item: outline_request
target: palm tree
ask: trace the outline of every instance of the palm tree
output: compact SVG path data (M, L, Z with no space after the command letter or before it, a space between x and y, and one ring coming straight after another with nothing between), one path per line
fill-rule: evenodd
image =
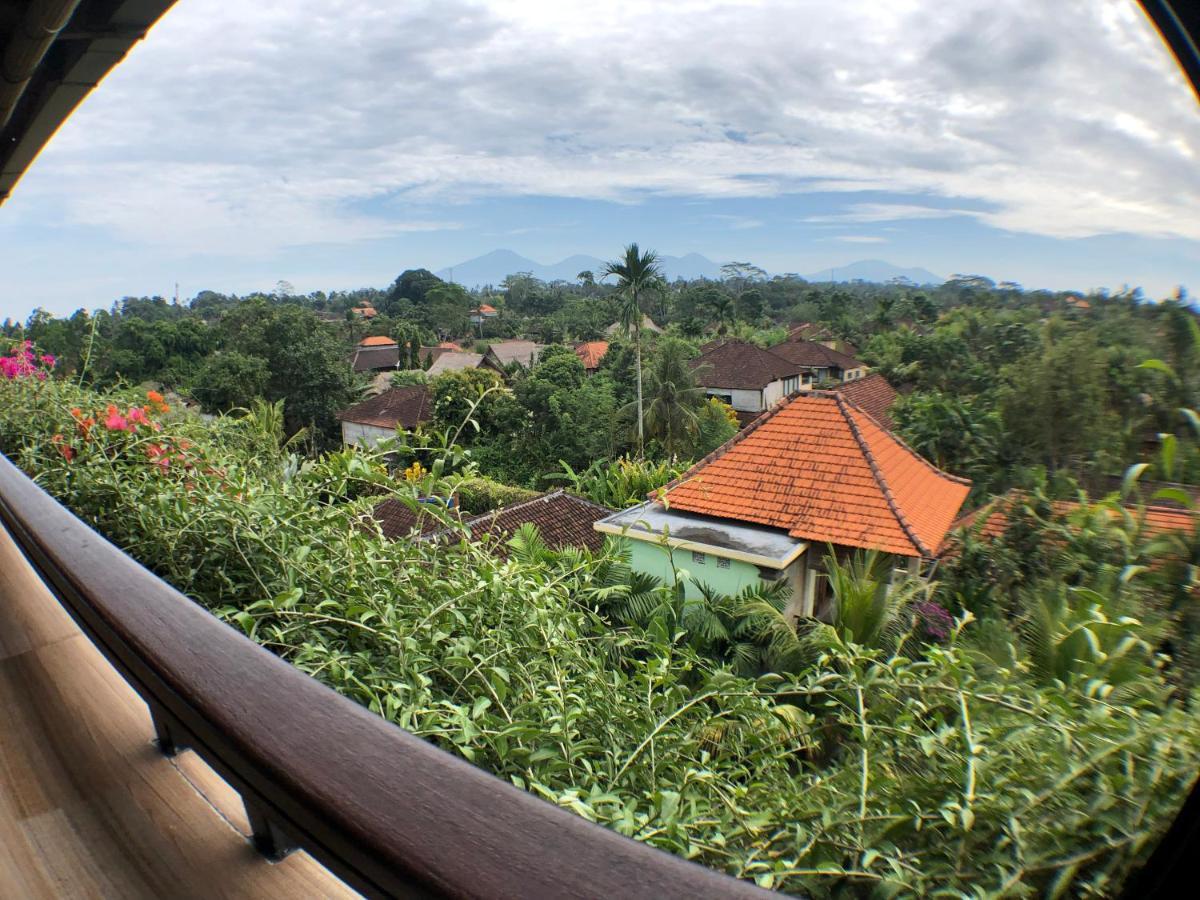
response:
M651 250L641 253L636 242L626 246L623 259L610 262L605 267L604 274L617 276L617 289L620 296L620 320L623 327L634 334L637 366L637 412L639 457L644 453L644 433L642 351L640 338L643 314L641 304L642 297L661 288L662 276L657 253Z
M648 376L649 403L645 411L646 427L652 438L657 438L667 456L678 456L685 450L688 440L695 437L698 426L698 410L705 398L704 388L696 386L695 379L687 361L687 346L678 340L668 339L660 343L652 362Z

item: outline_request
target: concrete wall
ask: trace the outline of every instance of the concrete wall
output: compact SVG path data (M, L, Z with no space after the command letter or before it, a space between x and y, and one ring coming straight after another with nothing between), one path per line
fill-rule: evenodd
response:
M383 439L395 437L395 430L349 422L341 422L344 446L371 446Z
M673 555L675 569L680 570L680 578L684 569L697 580L705 583L713 589L726 594L735 594L746 586L759 583L760 578L757 566L737 560L728 560L728 568L718 566L718 557L705 553L703 562L694 561L692 551L675 549L668 553L668 548L659 544L625 538L614 538L626 542L631 551L631 567L636 571L653 575L667 585L675 584L675 576L670 562ZM698 597L700 593L695 584L689 581L685 585L685 597Z
M784 382L782 380L772 382L765 387L762 392L762 408L766 410L771 408L782 400L786 395L784 389Z
M756 412L764 410L762 392L758 390L746 390L736 389L731 391L731 398L730 405L737 411Z

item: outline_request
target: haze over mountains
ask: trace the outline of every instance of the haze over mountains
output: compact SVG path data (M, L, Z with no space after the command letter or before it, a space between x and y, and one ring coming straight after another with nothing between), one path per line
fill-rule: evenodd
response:
M575 281L581 271L590 271L599 278L607 262L601 258L585 254L576 254L553 264L543 264L506 249L499 249L435 272L441 279L450 280L469 288L500 284L511 274L526 272L543 281ZM944 279L923 268L902 268L881 260L862 260L842 266L827 268L803 277L811 281L847 281L858 280L885 282L897 277L907 278L918 284L940 284ZM681 256L660 255L660 263L667 279L720 279L720 265L696 252Z

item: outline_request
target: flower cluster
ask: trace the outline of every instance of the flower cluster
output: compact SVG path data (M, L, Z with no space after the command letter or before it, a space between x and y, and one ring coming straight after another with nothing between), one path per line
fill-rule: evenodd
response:
M104 411L86 415L82 409L75 407L70 412L76 427L76 435L86 444L93 440L93 430L98 426L109 432L137 433L140 429L146 432L159 432L162 426L150 417L155 413L169 412L169 406L157 391L148 391L147 404L140 406L130 406L123 412L116 404L108 404ZM60 432L51 437L52 446L69 462L75 458L80 448L76 447ZM147 454L152 462L164 469L169 465L170 453L160 444L148 447ZM160 450L156 453L149 452L156 447Z
M0 375L9 380L33 377L39 380L45 380L49 372L55 366L56 358L50 354L38 354L34 352L31 340L25 342L12 350L9 356L0 357Z
M405 469L403 473L406 481L411 483L420 481L424 476L428 474L428 470L424 469L421 465L419 461L415 461L412 465Z
M937 603L930 601L921 601L912 605L911 611L917 621L922 636L928 639L936 641L944 641L949 638L954 626L954 621L950 613Z

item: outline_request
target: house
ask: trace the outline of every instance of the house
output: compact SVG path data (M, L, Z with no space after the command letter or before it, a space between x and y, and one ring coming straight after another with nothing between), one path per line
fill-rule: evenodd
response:
M483 303L478 307L470 312L470 323L480 325L497 317L500 314L496 308L486 303Z
M618 321L608 326L605 330L605 336L609 338L620 336L630 336L631 330L626 328ZM646 331L658 334L662 334L662 329L653 322L649 315L644 314L641 325L642 331Z
M536 526L542 539L551 549L558 550L574 546L596 553L602 548L605 536L593 528L595 522L612 514L613 510L568 493L560 489L502 508L461 520L461 524L471 540L484 543L490 551L499 556L507 556L507 544L519 527L528 523ZM411 538L456 541L462 532L449 527L428 506L418 505L415 510L412 504L396 499L388 499L375 506L371 514L386 539ZM458 514L452 510L452 519Z
M873 373L859 379L845 382L830 388L865 411L877 422L889 431L894 430L894 423L891 418L890 411L899 394L881 374Z
M426 372L430 379L446 372L478 368L482 363L484 359L482 354L450 351L439 353Z
M839 558L856 550L879 550L895 569L918 574L923 561L935 559L969 491L969 482L940 471L882 428L869 414L837 392L811 391L788 398L670 484L654 499L596 522L596 530L627 541L633 568L672 583L677 569L719 591L731 594L762 581L786 581L792 592L786 613L795 617L827 614L830 598L825 571L829 546ZM691 596L699 592L690 579L683 588Z
M508 542L519 527L528 523L537 526L541 538L551 549L558 550L573 546L597 552L602 548L605 536L594 528L596 522L611 515L613 510L566 492L561 489L465 520L463 524L468 530L472 540L485 542L497 555L506 555Z
M858 351L853 345L844 340L836 338L831 330L827 327L819 324L808 322L802 322L789 327L787 341L813 341L850 356L855 356Z
M389 390L336 414L336 418L341 422L343 441L344 446L371 445L383 439L394 437L398 427L411 430L431 419L433 412L433 393L427 385L413 385Z
M816 341L801 340L797 341L788 340L769 348L770 352L784 359L809 375L814 382L834 381L839 382L855 380L866 376L869 367L852 357Z
M382 336L371 336L365 337L358 342L358 347L389 347L398 346L398 342L393 337Z
M508 366L515 363L525 368L531 368L536 364L544 346L531 341L514 339L492 343L483 357L482 365L491 367L501 374L507 374Z
M377 316L377 310L372 306L368 305L364 305L351 309L351 313L363 319L371 319Z
M690 362L697 384L705 388L706 395L726 401L735 411L743 427L795 391L810 383L799 367L789 363L773 353L748 342L737 340L728 340L707 344L701 355Z
M581 361L588 375L595 374L608 350L610 342L599 340L580 343L574 346L574 351Z
M351 359L351 364L354 371L359 373L368 372L378 372L388 370L395 370L400 368L400 347L392 340L389 344L361 344L357 346Z

